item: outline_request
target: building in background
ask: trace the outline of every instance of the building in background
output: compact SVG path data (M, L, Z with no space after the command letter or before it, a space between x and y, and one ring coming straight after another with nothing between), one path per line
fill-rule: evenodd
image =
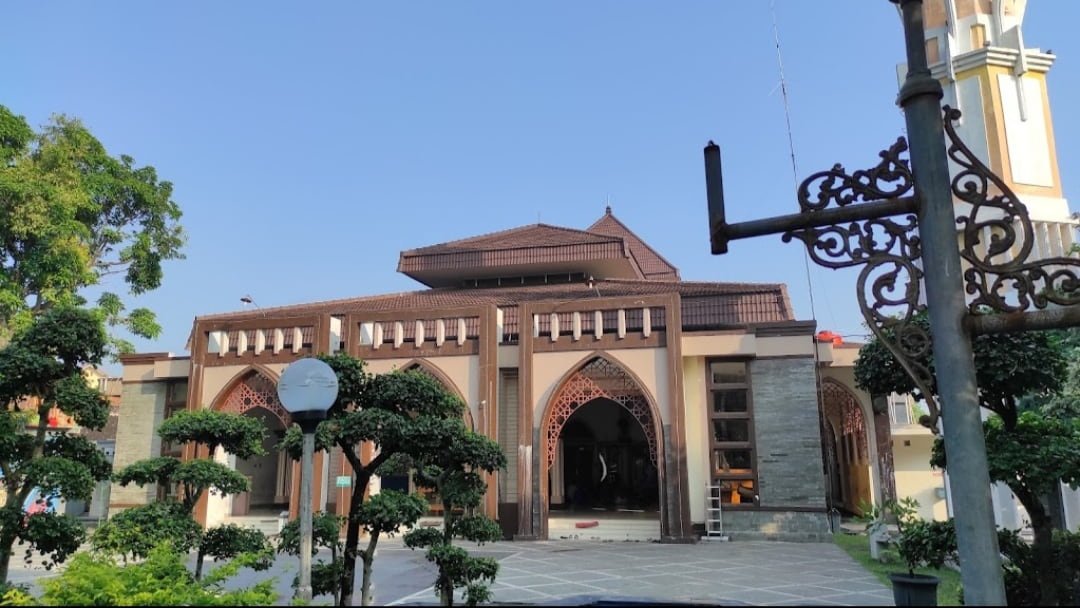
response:
M398 270L428 287L424 290L196 317L187 358L158 353L125 356L116 467L159 454L215 458L249 477L252 491L236 497L205 496L196 513L207 526L229 521L272 527L282 509L297 512L297 468L273 447L291 422L276 396L276 383L283 368L300 357L345 351L366 361L371 373L414 368L432 375L467 404L466 423L501 444L510 463L508 469L492 476L483 509L501 523L508 538L535 539L566 537L687 541L698 537L713 517L710 504L719 503L725 533L742 538L818 539L830 534L828 511L835 503L850 511L891 492L888 413L874 414L869 397L853 389L850 368L855 351L815 339L815 322L795 320L784 285L681 281L678 270L608 211L585 230L538 224L401 252ZM179 409L211 408L259 418L270 430L267 455L244 461L226 453L196 454L162 444L153 432L163 419ZM315 457L314 509L346 513L351 490L336 483L351 476L347 461L336 451ZM112 487L112 512L156 499L152 489ZM405 476L375 480L372 491L385 487L411 489ZM819 370L828 422L818 413ZM835 502L828 490L830 475L838 489ZM600 524L589 529L575 527L583 520Z

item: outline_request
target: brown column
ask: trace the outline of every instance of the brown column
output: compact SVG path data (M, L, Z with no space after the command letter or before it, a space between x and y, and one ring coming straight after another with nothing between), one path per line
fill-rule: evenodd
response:
M665 322L665 334L667 353L668 395L670 421L665 421L670 428L669 436L665 438L665 459L664 502L665 512L662 522L662 540L678 542L692 540L693 536L689 502L689 488L686 443L686 429L681 348L681 296L677 293L672 295L666 307Z
M896 492L890 418L885 397L874 397L872 401L874 436L877 449L877 463L881 486L880 490L882 502L896 499Z
M205 528L207 523L208 499L208 491L204 491L199 500L196 504L194 512L194 516L197 522ZM210 458L209 450L205 447L199 447L197 452L192 444L185 448L185 455L190 451L193 457L187 459L202 458Z
M330 354L330 322L331 316L328 312L315 318L314 327L313 354L317 356L323 354Z
M292 461L292 470L290 486L289 507L289 519L292 520L297 518L299 514L300 475L300 463L297 461Z
M495 387L498 374L498 344L496 307L492 305L482 310L480 319L479 352L478 396L480 400L476 432L482 433L489 438L497 442L498 405ZM487 487L482 506L487 517L496 518L498 510L497 475L493 473L484 475Z
M533 479L533 461L535 460L533 440L533 405L532 382L533 346L533 325L529 306L523 302L519 307L519 347L520 351L519 374L519 395L518 480L518 512L519 528L516 538L523 540L536 540L540 532L534 525L534 509L540 506L534 504L534 496L539 494L539 482Z

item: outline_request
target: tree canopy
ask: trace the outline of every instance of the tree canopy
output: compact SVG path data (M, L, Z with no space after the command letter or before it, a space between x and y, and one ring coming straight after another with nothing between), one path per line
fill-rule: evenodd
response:
M107 399L87 383L81 372L82 367L99 363L105 351L106 336L100 322L89 311L57 306L39 316L0 351L0 474L7 495L0 509L0 583L6 582L12 549L15 540L21 540L45 559L46 565L62 562L82 541L84 530L73 518L46 510L26 517L24 506L35 490L41 502L57 497L73 500L89 500L97 482L110 478L111 467L104 455L86 438L62 430L47 432L43 423L32 433L27 430L28 413L36 412L39 420L45 420L50 410L56 408L74 418L77 424L92 429L102 429L107 419L109 405Z
M55 306L83 306L87 303L81 292L113 275L122 276L127 292L136 295L159 288L163 275L163 262L181 258L185 235L180 224L181 210L172 199L173 184L159 179L154 166L138 166L132 156L111 156L102 144L78 119L56 114L36 133L23 118L0 104L0 338L6 338L31 324L32 318ZM94 311L98 318L141 337L154 338L161 332L153 313L144 307L126 311L120 295L108 290L98 297ZM114 338L112 348L121 352L131 351L131 343Z
M975 362L977 387L980 405L1001 416L1009 429L1015 425L1020 399L1026 396L1049 396L1057 393L1065 379L1068 363L1060 335L1055 332L1017 332L1013 333L976 336L972 341ZM857 386L873 395L911 394L918 399L924 398L917 386L883 343L876 337L860 348L854 372ZM937 392L932 345L926 357L920 361L932 374L931 391ZM922 325L929 335L929 320L925 314L915 318L913 322Z

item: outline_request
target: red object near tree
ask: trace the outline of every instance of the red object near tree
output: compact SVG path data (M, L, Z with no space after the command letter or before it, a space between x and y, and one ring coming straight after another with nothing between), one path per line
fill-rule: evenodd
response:
M830 342L834 345L839 345L843 344L843 338L838 334L827 330L819 331L816 337L819 342Z

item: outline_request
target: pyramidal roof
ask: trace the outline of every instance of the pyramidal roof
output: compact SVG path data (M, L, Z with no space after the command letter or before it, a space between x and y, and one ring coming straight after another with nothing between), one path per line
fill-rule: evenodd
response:
M600 219L587 229L588 233L599 234L622 238L629 248L631 254L640 268L644 278L662 280L680 280L678 269L671 264L613 215L611 207L607 205L605 213Z
M431 287L455 286L470 280L583 274L601 279L679 280L678 271L613 215L609 206L603 217L586 230L581 230L539 223L404 251L400 254L398 271Z

